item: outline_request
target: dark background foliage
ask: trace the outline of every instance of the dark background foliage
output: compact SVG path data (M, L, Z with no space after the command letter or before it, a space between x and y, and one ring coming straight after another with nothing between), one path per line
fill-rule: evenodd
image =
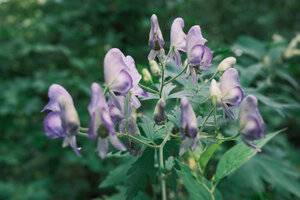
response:
M250 66L258 61L267 66L264 54L269 56L269 68L264 69L262 73L255 75L254 80L244 83L250 88L259 87L261 82L267 83L269 87L262 92L269 98L261 109L269 130L273 130L285 127L289 128L285 135L279 136L269 150L279 158L284 158L288 165L299 170L299 132L300 116L299 107L295 106L299 100L299 55L288 59L282 58L275 64L276 52L282 52L300 29L300 2L296 0L261 1L257 0L250 1L192 0L183 1L137 0L99 0L78 1L68 0L2 0L0 4L0 143L0 199L89 199L109 196L116 193L116 188L98 188L99 183L104 180L110 170L114 169L121 161L115 158L100 159L95 152L95 144L84 139L80 140L83 150L83 158L77 158L70 148L61 149L61 140L51 140L43 134L42 121L46 114L39 112L48 101L47 90L52 83L62 84L73 97L83 125L87 127L89 120L87 109L90 96L90 84L95 81L103 82L103 59L106 52L113 47L118 47L128 55L132 55L138 64L147 66L147 55L150 49L147 45L151 14L156 13L166 41L168 41L170 28L173 18L180 16L185 19L185 32L192 25L197 24L201 26L204 37L209 41L208 45L212 50L227 49L230 56L235 48L251 48L252 56L245 56L237 61L243 73L243 66ZM239 179L239 171L219 186L224 199L229 199L232 194L235 199L248 198L254 199L267 198L280 199L285 194L270 194L268 185L274 184L275 180L269 180L265 177L261 178L259 184L256 181L253 194L240 184L248 178ZM282 35L283 41L279 44L271 42L274 34ZM256 165L249 169L244 169L263 176L264 171L256 172ZM260 162L257 157L253 162ZM242 35L252 36L246 38ZM281 146L280 151L276 146ZM248 75L246 70L244 77ZM279 173L273 170L273 174Z

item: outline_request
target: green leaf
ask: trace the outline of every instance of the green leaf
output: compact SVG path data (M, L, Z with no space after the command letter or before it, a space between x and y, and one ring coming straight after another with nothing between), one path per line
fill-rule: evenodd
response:
M234 171L240 167L244 164L256 154L257 152L243 143L239 143L232 148L227 151L221 159L218 164L216 171L215 182L217 182ZM267 135L266 138L260 140L256 142L256 145L261 148L265 144L271 139L279 133L285 130L286 129L283 129Z
M112 170L111 170L107 176L104 181L103 180L99 186L99 187L103 188L104 187L116 186L116 185L121 183L125 180L126 176L126 173L129 169L131 165L136 159L134 158L130 158L123 163Z
M148 117L144 116L142 119L142 123L140 123L140 125L142 128L144 132L147 137L147 138L151 139L153 138L154 128L154 123L152 119L151 121Z
M219 144L212 144L206 149L207 150L200 155L199 163L202 170L204 170L209 160L210 160L214 153L217 149L219 146Z
M126 200L131 200L136 196L138 192L144 189L146 185L148 177L155 177L154 164L154 150L150 148L146 148L141 157L135 162L134 162L130 168L127 173L126 184L127 182Z
M233 50L241 50L243 54L244 53L247 54L259 60L261 60L263 56L265 53L265 48L263 43L253 38L245 36L241 36L240 38L239 36L237 43L233 46Z

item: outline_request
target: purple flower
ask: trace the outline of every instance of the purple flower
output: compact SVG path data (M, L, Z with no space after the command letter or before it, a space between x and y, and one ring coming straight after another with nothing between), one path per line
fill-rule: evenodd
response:
M181 64L181 57L179 51L186 52L186 40L187 36L186 35L183 31L184 24L184 20L181 18L176 18L173 22L172 26L171 27L171 36L170 34L171 39L171 43L170 48L174 48L174 49L170 57L174 60L177 65L180 66Z
M258 147L253 144L253 141L265 138L265 124L259 112L258 107L258 102L255 96L251 95L249 95L242 101L239 113L239 130L241 134L241 137L245 144L251 147L255 150L259 152L261 151Z
M196 72L198 72L202 70L206 70L210 68L212 60L212 54L209 48L203 45L205 44L207 40L203 37L201 31L200 26L196 25L192 27L191 27L188 33L186 42L187 54L187 59L189 66L186 73L183 77L184 78L188 77L191 72L191 76L193 84L196 84L197 79L196 78Z
M165 124L167 117L165 110L166 104L165 100L163 99L165 98L161 98L157 103L155 108L153 116L154 120L157 125L161 125Z
M97 83L93 83L91 87L92 92L92 96L91 101L88 107L89 112L91 116L91 120L89 128L88 133L90 139L95 139L98 135L98 142L97 146L99 155L102 159L105 158L108 151L108 139L114 147L124 152L126 149L120 141L116 135L113 121L112 121L106 101L101 88Z
M134 119L131 114L132 108L131 101L129 101L129 104L127 109L126 106L126 98L123 96L117 96L111 95L109 101L109 106L110 114L112 119L115 124L119 124L119 129L120 133L128 133L132 135L140 135L140 132L137 125L135 120ZM131 155L135 156L141 153L142 149L138 147L137 143L133 142L129 139L127 139L127 146L129 151ZM127 124L128 122L128 126L127 128Z
M154 13L151 17L151 27L149 35L149 39L148 43L151 48L151 50L148 56L149 61L154 59L157 56L162 57L160 56L164 55L164 51L163 47L164 43L165 43L163 38L162 33L159 26L157 17Z
M49 87L48 95L50 99L49 103L45 106L41 112L48 110L52 110L46 117L43 122L44 132L45 130L45 135L53 139L60 138L64 138L63 147L70 145L78 156L81 156L78 149L76 141L76 135L79 129L80 123L77 112L74 106L72 98L68 92L61 86L57 84L54 84Z
M221 77L220 82L220 89L222 93L222 105L223 109L229 118L233 120L235 119L235 117L231 110L233 108L237 107L241 102L243 98L243 91L240 84L239 79L238 72L237 70L233 68L229 68L229 69L225 71Z
M189 148L193 151L197 146L199 142L198 128L197 119L192 107L186 97L182 97L181 100L181 109L180 128L180 134L181 138L183 141L180 147L180 155L183 155L187 150Z
M141 106L141 104L136 96L142 97L146 97L149 95L145 91L138 86L138 84L142 77L138 72L136 68L134 60L131 56L124 56L122 52L116 48L112 48L106 55L104 61L104 69L106 86L108 87L110 91L115 93L117 95L126 95L130 90L131 94L131 98L133 105L137 108Z

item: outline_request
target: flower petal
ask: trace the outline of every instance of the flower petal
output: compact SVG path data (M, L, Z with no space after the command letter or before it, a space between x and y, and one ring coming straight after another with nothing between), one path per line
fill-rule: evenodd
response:
M223 98L226 99L226 97L230 92L232 89L238 86L240 87L238 72L237 70L233 68L229 68L229 69L225 71L221 77L220 82L220 88L222 92Z
M46 136L52 139L54 139L60 137L64 137L65 135L64 131L62 127L62 124L60 116L60 112L56 112L58 111L54 112L50 112L46 117L43 122L43 126L44 130Z
M64 139L62 146L64 148L70 145L76 154L77 156L81 157L81 154L79 152L80 148L77 147L76 137L73 135L69 136L66 136Z
M191 27L187 35L186 45L187 47L187 54L189 55L191 54L191 50L197 45L201 45L203 46L206 42L207 40L202 36L201 29L199 25L194 25L196 26Z
M184 20L181 18L176 18L173 22L171 28L171 36L170 34L171 42L171 47L173 46L176 50L180 50L184 52L186 52L186 42L187 36L183 31L184 24ZM179 55L180 56L179 52L177 51Z
M191 66L195 66L200 65L204 54L204 49L206 48L202 45L195 45L190 51L188 55L188 61Z
M188 134L189 132L190 137L195 138L198 133L198 128L197 119L192 107L186 97L182 97L181 100L181 115L180 124L182 129L183 127L183 130L187 130Z
M132 87L132 79L130 75L127 71L123 70L118 74L118 77L108 86L110 90L118 94L125 95L129 92Z
M48 104L43 108L41 112L45 111L46 110L56 111L60 111L60 109L57 100L59 96L65 96L73 105L73 101L71 96L67 91L67 90L60 85L56 84L53 84L49 87L48 94L50 100Z
M205 46L204 47L204 51L203 56L201 62L202 63L200 67L200 69L206 70L209 69L212 64L212 54L209 48Z
M109 139L112 145L116 148L121 151L126 151L126 147L121 142L115 134L110 134L109 137Z
M164 43L164 39L163 38L162 33L159 26L157 17L154 13L151 17L151 27L149 35L149 39L148 43L151 48L151 49L155 50L159 50L159 48L163 48Z
M108 151L108 147L109 147L108 143L108 139L107 138L103 138L99 137L98 139L97 146L98 151L98 155L103 159L105 158Z

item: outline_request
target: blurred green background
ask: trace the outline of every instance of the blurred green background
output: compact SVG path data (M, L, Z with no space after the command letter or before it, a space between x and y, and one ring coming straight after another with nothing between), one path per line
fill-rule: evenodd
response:
M294 189L285 174L280 174L280 170L287 166L286 171L294 170L291 175L299 184L300 157L300 130L299 91L300 61L299 51L300 43L289 46L290 42L300 31L300 0L275 0L271 1L251 0L229 0L225 1L217 0L171 0L167 1L155 0L75 0L0 0L0 141L0 199L84 199L103 198L118 193L115 187L99 188L99 183L121 162L116 158L100 159L95 152L95 143L80 138L79 142L83 149L83 158L78 158L70 148L61 149L61 139L51 140L43 134L42 121L46 114L39 112L48 101L47 90L52 83L62 84L72 95L83 125L87 126L89 122L87 108L90 98L90 84L96 81L103 82L103 59L106 52L113 47L119 48L127 55L132 55L138 65L148 66L147 56L149 51L147 44L150 25L150 18L153 12L157 14L165 40L169 42L169 32L173 18L182 17L185 21L185 32L194 24L200 24L204 36L208 41L207 45L213 50L221 52L219 56L240 55L237 59L237 67L240 72L243 86L248 91L254 91L261 95L259 99L262 103L260 109L269 130L276 130L288 126L286 133L277 137L269 148L271 158L256 158L247 165L224 181L219 187L224 199L297 199ZM272 160L259 166L259 160ZM268 167L280 169L264 172ZM242 170L249 172L248 178Z

